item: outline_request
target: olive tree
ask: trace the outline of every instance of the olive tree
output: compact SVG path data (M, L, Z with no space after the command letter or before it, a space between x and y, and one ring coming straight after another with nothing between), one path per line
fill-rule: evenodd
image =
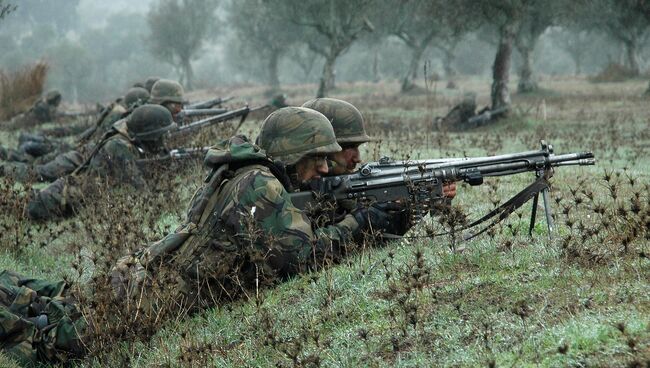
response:
M173 66L179 71L181 82L189 89L193 89L193 72L191 60L198 56L204 43L211 34L211 25L217 22L215 12L217 5L216 0L159 0L151 5L147 18L150 30L149 40L152 53Z
M335 82L335 64L337 60L360 36L364 32L374 30L372 25L367 16L378 0L286 0L281 2L276 2L277 11L284 15L286 21L301 27L302 42L306 43L312 51L322 56L325 60L317 93L317 97L325 97L334 86Z
M277 11L277 7L273 2L264 0L239 0L232 3L229 9L229 22L234 32L234 39L238 46L246 48L248 52L265 61L267 82L272 92L280 89L279 70L279 63L282 57L296 41L299 33L293 23L285 21Z

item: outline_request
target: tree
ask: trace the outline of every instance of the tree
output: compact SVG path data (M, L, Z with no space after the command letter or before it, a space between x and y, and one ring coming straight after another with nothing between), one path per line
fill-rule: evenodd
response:
M499 40L493 66L493 79L491 91L492 109L510 106L510 93L508 87L513 47L515 43L520 50L523 60L521 72L522 76L520 85L526 90L533 86L531 77L532 73L530 55L539 36L549 26L554 14L554 9L562 8L557 4L532 0L513 0L489 1L473 0L476 7L481 14L485 24L497 30Z
M151 49L152 53L175 67L179 72L181 82L189 89L193 89L193 72L191 60L197 57L205 41L210 35L211 25L217 23L215 12L217 5L216 0L158 0L157 4L152 4L147 19L151 33L149 39L151 43Z
M280 83L278 70L280 59L296 41L299 33L293 23L283 22L281 16L277 11L277 6L270 1L262 0L240 0L232 3L229 14L229 22L234 29L236 42L243 47L256 54L258 58L262 58L266 61L267 81L271 91L276 91L280 89Z
M648 15L648 11L650 4L647 0L584 0L584 12L582 16L589 22L591 27L595 29L605 30L612 38L622 43L625 48L625 66L636 75L640 74L639 57L639 47L647 38L650 27L650 19Z
M520 93L532 92L538 89L538 85L532 78L533 73L532 66L532 54L541 35L546 29L552 25L557 16L557 8L555 3L551 1L546 1L542 2L529 2L522 4L521 19L519 30L515 39L515 46L520 55L522 60L519 74L518 91Z
M318 97L325 97L334 86L335 80L335 64L338 57L348 50L354 41L365 31L372 31L373 27L368 18L368 13L378 0L286 0L275 4L280 12L284 16L286 21L302 27L303 40L307 43L310 49L322 56L325 60L317 94Z
M555 43L564 51L569 54L575 65L574 74L578 75L582 74L584 60L590 47L595 35L588 30L577 28L579 27L563 26L562 28L558 27L553 27L549 33Z
M16 9L16 6L11 4L12 3L5 3L5 1L4 0L0 0L0 19L2 19L7 15Z

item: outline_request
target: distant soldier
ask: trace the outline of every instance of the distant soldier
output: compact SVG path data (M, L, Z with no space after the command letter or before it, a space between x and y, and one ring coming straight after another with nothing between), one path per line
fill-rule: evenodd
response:
M145 179L137 163L137 159L150 158L160 153L164 148L164 138L167 132L176 126L168 110L156 105L145 105L135 109L129 117L121 122L116 123L113 128L113 134L104 138L95 148L91 154L76 168L72 174L57 180L39 192L28 204L28 216L33 219L46 220L58 216L67 216L73 214L76 207L80 205L82 194L79 189L79 182L91 177L99 177L115 184L130 184L138 188L145 186Z
M155 76L153 76L147 78L144 83L145 89L150 93L151 93L153 86L160 78Z
M184 89L179 83L171 80L161 79L153 83L150 96L149 103L162 105L169 110L174 118L183 108L183 104L185 103L184 96Z
M61 103L62 97L61 93L57 90L50 90L42 97L36 101L28 111L16 117L12 121L16 127L28 127L37 125L55 120L58 107Z

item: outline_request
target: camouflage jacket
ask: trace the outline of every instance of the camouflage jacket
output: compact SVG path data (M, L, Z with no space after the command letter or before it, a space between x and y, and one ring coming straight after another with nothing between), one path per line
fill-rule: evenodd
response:
M137 163L138 159L147 157L148 153L133 143L126 130L125 124L117 124L115 134L100 142L91 155L73 174L58 179L37 193L28 204L28 216L33 219L49 219L55 216L66 216L73 213L75 207L79 205L83 196L80 187L82 182L94 177L109 179L109 182L119 184L129 184L141 189L145 184L144 176ZM64 156L60 157L62 163L70 166L79 162L79 156L71 152L68 157Z
M79 135L79 141L83 143L86 142L94 142L99 141L104 134L110 130L117 121L125 117L127 110L120 104L114 102L103 110L95 124Z
M1 271L0 276L0 339L2 352L23 364L30 365L40 361L59 362L83 354L83 349L79 335L85 330L85 321L75 306L62 297L65 284L61 281L56 282L27 278L11 271Z
M316 268L339 256L341 250L359 229L359 225L352 215L348 215L336 224L318 228L305 213L294 206L288 194L292 189L283 167L271 161L259 147L251 143L244 136L236 136L215 146L207 153L205 164L213 169L211 174L192 199L186 222L173 233L136 254L123 258L113 270L113 285L119 293L133 292L147 280L148 273L144 271L152 265L168 264L178 272L188 287L179 284L180 292L186 295L198 291L198 298L203 290L211 290L210 297L203 300L206 304L214 303L214 294L237 294L238 289L269 283L311 268ZM199 280L204 288L195 286Z

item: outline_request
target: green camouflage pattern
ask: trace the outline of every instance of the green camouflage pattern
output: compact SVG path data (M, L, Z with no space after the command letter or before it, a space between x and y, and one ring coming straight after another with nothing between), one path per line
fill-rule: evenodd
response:
M260 148L240 135L213 148L205 159L212 164L213 172L192 199L186 222L173 233L130 257L125 257L114 270L114 286L118 292L134 291L133 285L146 284L147 271L162 260L180 273L179 291L191 299L199 298L198 304L214 304L215 300L235 295L242 288L271 283L310 268L318 268L339 255L342 248L358 230L358 223L351 214L338 223L318 229L304 213L293 205L283 182L288 184L288 178L283 176ZM209 296L201 294L209 290Z
M51 182L59 178L72 173L75 169L83 163L83 157L79 151L72 150L67 152L57 155L55 159L44 164L39 164L35 166L36 175L39 181Z
M342 151L337 141L332 126L324 115L314 110L300 107L286 107L275 111L268 116L263 123L258 139L258 143L272 159L281 161L286 165L292 165L308 154L331 153Z
M16 273L4 270L0 274L0 337L2 352L25 365L32 365L38 362L50 362L54 363L65 362L73 358L81 356L84 352L81 336L86 327L85 321L73 304L69 302L62 296L65 284L62 280L54 282L25 277Z
M154 104L162 104L166 102L184 103L184 90L182 86L177 82L170 80L165 79L161 79L153 84L150 95L149 103Z
M330 121L333 127L336 137L338 143L364 143L368 142L372 139L367 135L363 117L359 110L351 104L342 100L331 98L316 98L304 103L302 107L313 109L325 115Z
M153 76L151 77L149 77L145 80L144 85L145 89L150 93L151 93L153 85L161 78Z
M150 94L148 90L144 88L140 87L131 87L127 92L124 97L123 104L128 108L135 106L144 104L148 101Z
M144 141L154 141L159 139L169 131L175 128L176 125L169 110L159 105L147 104L136 108L128 117L126 123L130 135L137 139Z
M28 203L28 214L31 219L40 220L47 220L57 217L72 215L77 207L81 205L84 196L80 187L80 181L85 180L89 177L98 177L104 179L110 179L110 183L129 184L141 189L145 184L144 176L137 164L138 159L147 157L147 152L143 153L131 142L131 138L122 133L118 133L99 143L100 146L90 159L87 165L75 174L60 178L38 192Z

